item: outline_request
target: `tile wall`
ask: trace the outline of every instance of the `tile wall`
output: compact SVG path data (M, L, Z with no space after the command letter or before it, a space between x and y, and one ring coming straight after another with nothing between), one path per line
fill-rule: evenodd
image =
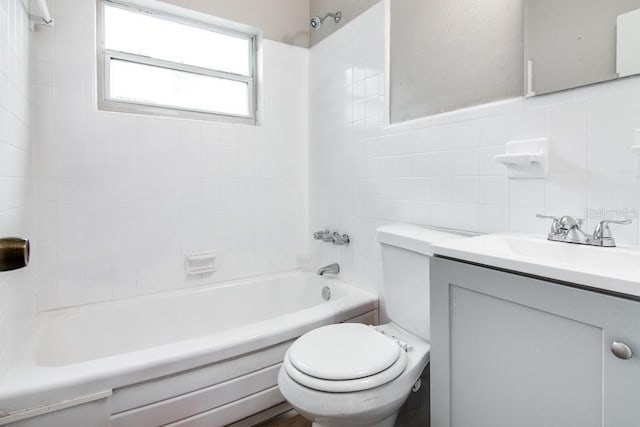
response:
M29 81L29 55L30 37L27 5L20 0L1 0L0 5L0 237L11 236L30 236L32 231L31 222L31 196L30 141L29 104L30 100ZM4 343L3 332L14 316L34 311L33 290L31 285L29 268L11 272L0 272L0 339ZM5 347L0 346L0 361L3 357Z
M515 99L389 126L385 122L385 4L381 2L311 49L310 138L311 173L310 177L311 199L310 222L312 230L330 228L350 233L354 243L345 249L312 241L312 264L320 265L338 261L344 269L341 277L375 293L379 282L379 253L375 238L375 229L384 223L401 222L476 232L495 232L508 231L544 234L550 225L534 218L536 213L590 217L586 228L591 230L602 212L615 218L628 214L635 219L635 225L614 227L620 243L638 243L639 187L631 148L636 130L640 127L640 78L632 78L525 100ZM493 162L494 155L503 153L506 141L547 136L550 141L550 176L544 180L507 180L504 167Z
M308 264L308 50L268 40L262 44L263 66L261 126L247 126L102 112L96 110L95 31L95 1L75 0L48 0L55 17L55 26L34 34L34 86L36 107L34 112L36 233L34 259L39 310L127 297L295 268ZM211 275L185 277L184 258L186 253L217 250L217 272Z
M101 112L96 110L95 77L95 1L49 0L57 25L29 34L27 12L19 0L0 1L0 184L5 195L0 202L1 233L31 235L34 246L32 269L0 276L0 320L19 310L44 309L115 299L290 269L309 264L309 231L328 227L352 234L353 245L339 248L312 241L311 266L340 261L344 278L375 293L379 282L379 257L374 230L383 223L404 222L477 232L520 231L544 234L548 225L535 219L536 212L598 216L604 209L610 216L637 215L639 190L635 161L629 148L640 125L640 79L634 78L526 100L516 99L390 126L386 124L384 1L378 4L308 51L269 40L263 42L262 126L257 127ZM551 174L544 180L507 180L503 168L492 161L509 140L546 136L551 142ZM212 276L185 277L184 254L204 250L218 251L218 271ZM622 243L638 243L638 224L614 230ZM27 81L31 38L31 88ZM37 225L30 230L30 211ZM31 174L35 191L30 196Z

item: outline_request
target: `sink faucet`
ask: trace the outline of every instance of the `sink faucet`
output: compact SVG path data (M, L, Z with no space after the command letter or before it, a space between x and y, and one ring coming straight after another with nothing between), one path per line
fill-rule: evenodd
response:
M611 247L615 247L616 245L610 229L609 224L615 224L626 225L631 224L632 221L629 218L624 220L617 221L611 220L604 220L599 222L596 227L593 234L593 239L602 242L602 246Z
M628 219L618 221L612 220L603 220L598 223L592 235L585 233L582 229L583 219L575 219L570 216L565 216L559 217L537 214L536 217L540 219L553 219L550 231L548 235L548 240L555 241L604 247L616 247L615 240L612 235L609 224L622 224L624 225L631 224L632 220Z
M338 264L334 263L329 265L319 268L317 272L318 275L322 276L325 274L332 274L336 275L340 272L340 268Z

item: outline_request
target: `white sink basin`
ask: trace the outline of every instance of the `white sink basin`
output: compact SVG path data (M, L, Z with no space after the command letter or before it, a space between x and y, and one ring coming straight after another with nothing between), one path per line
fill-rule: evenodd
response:
M609 291L640 297L640 248L633 246L619 246L615 248L608 248L549 241L542 237L514 234L493 234L457 240L433 246L433 251L437 255L558 280Z

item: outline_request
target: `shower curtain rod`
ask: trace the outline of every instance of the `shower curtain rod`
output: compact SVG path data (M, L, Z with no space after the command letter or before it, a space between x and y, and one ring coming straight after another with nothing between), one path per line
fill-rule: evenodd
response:
M48 6L46 0L35 0L40 13L41 14L36 17L32 15L32 22L35 24L53 25L53 20L50 14Z

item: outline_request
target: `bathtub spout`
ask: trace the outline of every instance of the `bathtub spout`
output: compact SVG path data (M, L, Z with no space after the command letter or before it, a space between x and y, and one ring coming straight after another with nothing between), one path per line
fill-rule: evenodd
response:
M332 274L336 275L340 272L340 268L338 264L334 263L329 265L319 268L317 272L318 275L322 276L325 274Z

